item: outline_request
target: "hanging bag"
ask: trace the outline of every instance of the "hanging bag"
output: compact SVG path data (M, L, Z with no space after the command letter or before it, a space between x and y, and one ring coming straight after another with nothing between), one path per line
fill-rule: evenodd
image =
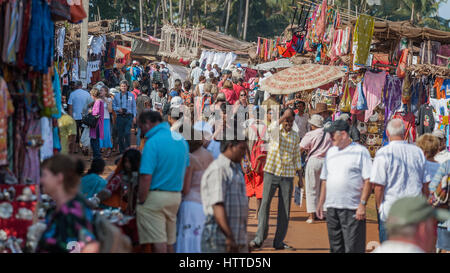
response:
M350 112L351 110L351 104L348 80L346 82L344 93L341 101L339 105L340 111L343 112Z
M84 19L88 16L87 15L83 7L82 0L68 0L68 2L70 6L70 14L71 18L69 21L72 23L79 23Z
M70 20L71 18L70 7L67 1L63 0L51 0L50 7L51 17L52 21L56 22L57 21L63 21Z
M357 86L358 98L357 102L356 109L360 111L368 110L367 100L366 99L364 94L362 85L363 81L362 79L361 82L359 82Z
M406 68L408 53L409 52L408 49L404 49L402 52L399 62L398 66L397 67L396 74L398 78L402 79L405 77L406 73Z

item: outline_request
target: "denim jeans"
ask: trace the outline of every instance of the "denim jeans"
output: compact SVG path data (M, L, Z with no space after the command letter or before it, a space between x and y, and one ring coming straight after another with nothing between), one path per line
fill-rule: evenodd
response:
M132 119L133 119L132 115L119 115L118 114L116 123L117 129L118 138L119 150L121 154L124 153L127 148L130 147L130 139L132 123Z
M139 127L137 130L137 134L136 139L137 149L139 149L141 141L141 130Z
M101 158L100 146L99 131L99 126L97 126L96 129L96 138L91 138L90 141L91 147L93 151L93 158L96 159Z
M386 226L385 222L380 220L380 217L378 213L379 233L379 237L380 243L382 243L387 240L388 240L388 236L386 228Z

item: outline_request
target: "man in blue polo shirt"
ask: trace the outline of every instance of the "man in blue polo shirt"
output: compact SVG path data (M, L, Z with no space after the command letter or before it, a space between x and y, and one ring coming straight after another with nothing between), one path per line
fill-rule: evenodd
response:
M158 253L173 253L173 246L176 241L176 218L179 206L181 202L181 194L185 173L189 163L189 148L185 139L179 134L175 132L171 132L169 124L163 121L161 115L155 111L144 111L139 117L138 123L145 136L146 140L141 160L137 213L137 223L140 243L145 251L151 250Z

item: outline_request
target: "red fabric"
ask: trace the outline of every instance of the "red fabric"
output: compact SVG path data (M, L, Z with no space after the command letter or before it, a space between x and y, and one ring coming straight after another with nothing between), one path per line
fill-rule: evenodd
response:
M139 245L139 241L137 225L136 218L131 219L126 225L118 227L122 230L122 233L128 236L132 242L132 246Z
M224 83L224 80L222 80L218 83L217 87L218 85L218 88L222 88Z
M224 88L219 92L223 92L225 94L226 100L229 104L234 105L234 103L238 100L238 96L237 98L235 91L231 89Z
M18 214L20 208L25 208L30 210L34 212L36 208L37 202L35 201L31 202L13 201L9 202L13 208L13 213L11 217L7 219L0 219L0 229L4 230L8 237L12 236L23 239L25 244L28 229L32 224L31 220L16 219L16 214ZM25 187L29 187L34 195L36 194L36 185L13 185L15 186L7 185L0 185L0 191L6 190L13 186L16 192L15 199L22 194L22 192Z
M247 68L246 67L245 72L244 82L248 82L251 78L257 77L257 70L251 69L252 68Z
M135 98L135 101L140 93L140 90L136 89L135 88L132 92Z
M240 91L244 90L246 89L242 86L235 84L233 84L233 88L235 92L237 97L239 98L240 96Z
M245 174L246 190L247 197L257 196L255 197L258 199L262 199L263 191L263 175L260 175L254 172L250 172L249 174Z

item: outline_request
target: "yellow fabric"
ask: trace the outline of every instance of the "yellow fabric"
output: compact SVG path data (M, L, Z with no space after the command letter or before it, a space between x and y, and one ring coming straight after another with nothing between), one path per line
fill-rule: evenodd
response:
M358 19L355 27L353 39L353 44L354 50L356 45L356 49L353 65L365 65L368 57L371 43L374 29L374 18L368 15L361 14Z
M296 171L301 170L300 143L300 138L296 132L292 130L287 132L281 128L279 122L275 122L270 126L268 131L271 137L269 145L269 149L265 166L264 171L277 176L288 177L295 177Z
M58 125L60 130L61 144L61 153L64 154L68 154L69 150L68 144L68 140L69 136L74 135L76 135L77 131L76 123L74 119L70 116L67 114L63 114L58 120Z

